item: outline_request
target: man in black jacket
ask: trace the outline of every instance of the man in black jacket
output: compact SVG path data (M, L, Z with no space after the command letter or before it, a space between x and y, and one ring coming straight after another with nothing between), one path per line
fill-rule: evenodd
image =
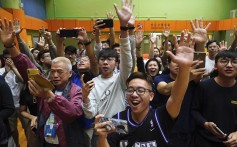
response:
M13 99L11 91L9 87L2 76L0 76L0 131L0 147L7 147L8 145L8 139L10 135L10 133L9 135L10 130L8 122L8 117L9 117L13 114L15 106L14 108L14 106Z

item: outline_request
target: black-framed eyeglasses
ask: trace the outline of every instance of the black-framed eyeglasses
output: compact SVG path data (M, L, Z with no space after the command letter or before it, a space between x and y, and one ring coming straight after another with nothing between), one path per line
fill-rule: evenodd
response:
M146 91L150 92L154 92L152 90L144 88L145 87L140 87L136 89L130 88L126 89L126 93L127 95L131 95L136 91L137 94L140 95L144 95Z
M225 58L223 58L218 61L220 64L225 66L229 64L229 62L230 62L232 66L237 66L237 58L231 59Z

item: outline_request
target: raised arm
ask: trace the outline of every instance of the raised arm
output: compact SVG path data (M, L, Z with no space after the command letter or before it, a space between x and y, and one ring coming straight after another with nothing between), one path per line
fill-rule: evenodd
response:
M145 70L143 58L141 52L141 44L143 41L145 37L144 36L144 31L137 31L135 34L135 39L136 49L137 61L137 65L138 71L145 73Z
M126 28L129 20L132 14L131 8L132 4L132 0L130 2L122 0L122 6L121 10L118 8L117 4L114 4L114 6L116 10L117 15L120 21L121 30L121 34L120 38L128 38L128 34L127 30L126 30L122 28ZM96 116L95 125L96 132L97 132L99 136L98 139L97 146L100 147L109 147L109 145L107 139L107 134L111 132L106 131L105 127L106 123L110 123L109 122L99 123L99 119L104 116L100 115L100 116ZM128 54L130 54L131 56L131 54L130 50ZM113 132L116 129L112 129ZM124 46L123 43L122 46ZM123 56L122 53L121 56Z
M88 37L86 30L83 28L81 28L81 30L78 34L78 35L77 39L84 44L84 45L86 49L87 56L89 57L90 61L90 70L94 76L97 76L99 74L99 70L96 57L95 56L94 50L92 48L90 39Z
M8 58L7 60L6 58L6 64L9 68L10 66L10 68L14 73L18 79L21 83L24 83L24 81L22 77L15 66L12 60L13 59Z
M177 43L177 39L174 35L174 42L176 50L176 55L173 55L172 52L168 51L167 52L167 53L176 64L178 64L179 68L179 72L178 73L171 92L171 95L168 100L166 106L168 112L170 116L174 119L179 115L180 110L183 99L188 86L189 80L189 74L190 68L193 62L194 52L194 46L195 42L194 40L190 41L191 39L191 34L189 33L186 43L184 40L184 31L183 33L182 31L181 36L180 44Z
M134 71L136 64L136 51L135 38L134 34L135 30L134 32L135 28L135 18L137 18L132 15L129 21L128 20L129 35L130 44L131 48L132 62L132 67L131 72L135 72ZM134 6L133 4L133 9L131 10L134 10Z
M113 44L114 46L115 40L115 36L114 27L110 28L109 27L110 37L109 35L110 44L110 48L112 48ZM113 19L114 21L114 15L112 11L110 10L111 11L107 11L106 14L108 19Z
M19 55L20 53L20 51L15 48L15 43L14 41L16 34L13 29L13 26L11 21L7 21L5 17L4 21L4 25L1 19L0 20L0 30L1 40L5 48L9 49L9 51L11 55L12 59L13 58Z
M28 82L27 69L28 68L36 68L35 66L29 59L26 55L22 54L21 53L18 49L16 49L14 41L15 37L15 33L13 30L13 26L11 21L6 21L8 20L4 19L4 24L0 19L0 34L1 40L4 46L8 49L15 64L15 65L19 71L19 72L26 83L27 80Z
M129 3L128 1L124 2L123 0L122 4L122 8L120 10L117 5L118 4L114 4L115 9L120 22L120 28L121 32L120 39L120 46L121 50L120 61L120 82L122 86L122 87L126 87L126 80L131 72L132 68L132 64L131 47L129 42L128 33L128 23L132 15L132 12L134 7L131 0ZM125 91L125 88L124 89Z
M21 53L22 53L28 56L31 61L36 67L42 71L42 67L38 64L33 55L30 51L28 47L24 41L21 37L20 35L23 29L22 27L21 29L20 22L20 21L16 19L15 19L13 23L14 32L16 33L16 36L19 48Z
M237 45L237 25L235 25L234 28L234 40L231 45L230 50L234 50L235 52Z
M56 41L57 55L59 58L60 56L64 57L64 44L63 46L65 38L64 37L60 37L60 30L63 28L61 28L57 30L56 33Z
M221 51L228 50L227 43L227 41L224 41L224 40L219 43L220 44L219 51Z
M51 59L53 59L57 57L57 53L55 52L57 52L56 47L53 42L52 37L52 36L51 32L46 31L44 35L46 40L47 40L47 42L49 46L49 48Z
M101 33L100 29L102 28L99 28L105 24L98 24L102 22L103 21L99 19L97 20L96 20L93 27L94 31L95 39L94 49L96 56L97 59L99 53L102 49L102 44L100 38Z
M153 58L154 56L154 49L155 45L156 37L153 33L150 33L149 37L150 43L149 57L149 58Z

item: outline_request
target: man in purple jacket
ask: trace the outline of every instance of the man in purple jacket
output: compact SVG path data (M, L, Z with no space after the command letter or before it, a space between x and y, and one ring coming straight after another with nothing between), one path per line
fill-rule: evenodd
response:
M36 66L31 62L27 56L21 53L16 49L14 41L15 36L15 32L13 30L11 21L4 20L5 24L4 25L0 19L0 34L1 40L5 48L9 49L12 58L16 66L24 80L24 82L28 82L28 86L32 94L37 97L38 111L38 118L37 131L41 141L40 145L46 147L68 147L85 146L84 141L82 127L79 120L83 113L81 105L82 101L82 96L81 89L69 80L72 74L72 67L71 63L68 59L64 57L60 57L56 58L52 61L50 79L55 87L55 89L51 90L41 87L34 81L28 79L27 72L27 68L36 68Z

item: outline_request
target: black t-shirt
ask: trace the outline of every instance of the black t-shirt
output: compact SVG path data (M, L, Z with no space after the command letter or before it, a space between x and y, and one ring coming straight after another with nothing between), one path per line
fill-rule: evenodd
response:
M127 120L128 124L128 134L124 134L112 133L108 135L108 142L111 147L126 147L130 146L130 147L134 146L149 147L162 147L167 146L168 141L167 140L168 133L170 132L174 124L174 122L168 113L165 106L156 109L152 109L150 108L148 113L144 120L139 124L138 124L132 120L131 114L131 110L129 107L127 110L120 112L116 115L113 117L120 119Z
M78 73L77 64L77 63L74 65L72 65L72 70L76 73Z
M212 79L206 80L200 83L195 92L195 93L192 105L192 114L197 124L196 128L197 134L196 132L196 136L201 136L205 138L205 140L215 142L221 142L223 141L219 139L213 135L208 131L204 128L204 122L214 122L224 133L229 134L237 130L236 128L237 116L237 82L231 87L224 87L220 86L212 77Z
M29 91L28 86L26 86L25 89L22 90L20 94L20 102L19 100L20 105L24 105L28 107L31 115L37 116L37 107L36 98L34 99L32 95L31 95Z

